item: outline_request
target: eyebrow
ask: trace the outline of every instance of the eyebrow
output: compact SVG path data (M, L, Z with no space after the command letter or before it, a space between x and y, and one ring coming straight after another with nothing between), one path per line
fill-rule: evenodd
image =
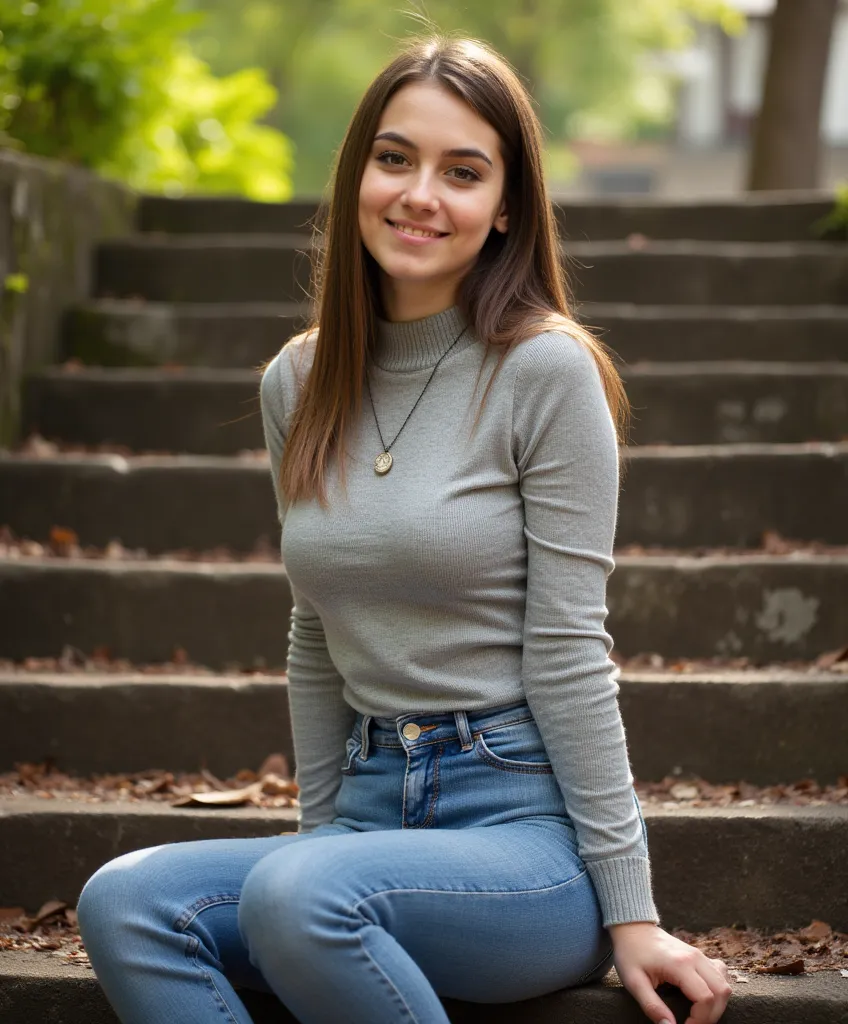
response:
M443 151L441 156L473 158L478 158L482 160L494 169L492 160L483 152L475 148L467 147L465 148L456 148ZM375 136L374 142L381 140L391 141L409 148L418 152L419 147L414 143L397 132L388 131L379 134Z

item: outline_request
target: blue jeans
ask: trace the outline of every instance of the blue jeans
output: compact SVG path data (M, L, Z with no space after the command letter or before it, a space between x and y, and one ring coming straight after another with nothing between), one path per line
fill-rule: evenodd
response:
M612 946L589 874L577 851L576 834L528 705L516 703L476 712L410 713L396 719L357 715L342 762L335 819L306 834L171 843L126 854L106 863L85 884L78 907L81 932L97 977L122 1024L248 1024L251 1019L236 991L240 987L274 993L302 1024L448 1024L440 996L480 1003L508 1003L600 979L612 967Z

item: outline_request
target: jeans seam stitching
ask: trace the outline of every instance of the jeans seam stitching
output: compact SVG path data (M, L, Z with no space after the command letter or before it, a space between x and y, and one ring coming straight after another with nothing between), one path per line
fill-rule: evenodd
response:
M530 721L534 721L533 716L527 716L523 718L512 720L492 726L488 726L483 729L471 730L473 739L480 735L484 731L489 732L493 732L512 725L521 724ZM404 744L400 743L379 744L371 739L371 745L385 749L396 749L401 748L406 749ZM441 739L431 739L415 744L415 747L430 745L447 742L444 737Z
M217 1000L217 1008L221 1013L225 1014L229 1024L238 1024L238 1021L215 983L214 979L208 970L199 962L197 954L200 946L200 940L195 936L183 933L188 940L186 955L195 968L211 989L213 995Z
M498 757L495 753L489 750L482 735L478 735L473 749L481 761L501 770L527 774L553 774L553 769L550 762L526 762L512 761Z
M584 973L578 980L577 984L581 983L596 971L608 960L614 955L614 950L610 949L595 965Z
M442 895L467 895L471 896L482 895L503 896L536 894L549 892L572 884L582 878L588 873L585 869L571 878L552 885L528 889L492 890L470 890L436 889L421 887L402 887L378 890L358 900L353 908L354 912L361 914L359 909L362 904L375 897L397 893L426 893Z
M382 969L377 962L371 955L365 945L361 926L358 930L358 936L360 947L372 967L396 995L400 1001L413 1024L417 1024L418 1019L407 1002L403 995L388 975ZM369 925L373 922L368 921L364 914L359 911L359 902L353 907L354 915L360 919L362 925Z
M440 778L439 774L440 770L440 762L444 752L445 745L443 742L436 754L434 765L433 792L427 816L421 827L428 827L434 821L436 805L440 791L439 786Z
M182 913L173 923L174 929L183 932L202 911L211 907L227 903L240 903L240 895L233 893L222 893L214 895L201 897L184 909Z

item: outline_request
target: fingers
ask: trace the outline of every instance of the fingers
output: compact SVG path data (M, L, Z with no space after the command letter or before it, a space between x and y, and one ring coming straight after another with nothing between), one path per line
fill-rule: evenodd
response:
M635 998L648 1018L655 1024L674 1023L676 1019L674 1014L662 1000L656 992L651 981L642 969L633 969L627 973L627 982L626 986L631 995Z
M678 986L693 1002L687 1024L717 1024L724 1012L732 990L727 978L729 973L723 960L710 958L701 955L693 960L686 975ZM696 1000L690 993L689 986L694 991L704 993ZM694 981L693 971L699 981ZM690 985L682 984L684 980Z

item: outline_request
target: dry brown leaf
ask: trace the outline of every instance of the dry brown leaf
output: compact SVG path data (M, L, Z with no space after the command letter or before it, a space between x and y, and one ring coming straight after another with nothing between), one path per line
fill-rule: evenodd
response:
M57 916L68 908L68 904L64 901L56 900L52 900L43 904L36 914L30 919L29 928L31 929L50 918Z
M252 802L260 796L262 791L262 782L259 781L243 788L210 792L196 792L171 802L171 806L175 807L196 805L209 806L236 806Z
M272 753L266 757L259 769L257 774L261 777L267 775L272 775L281 777L287 779L291 778L291 773L287 757L281 753Z
M290 779L280 777L274 774L265 774L261 780L261 790L263 794L279 796L280 795L297 796L299 788L295 782Z
M848 662L848 645L839 649L821 654L816 660L816 666L823 668L829 668L839 663Z
M798 933L800 937L814 941L830 938L833 933L830 925L820 920L814 919L809 925L802 929L800 929Z
M758 973L781 974L797 975L805 973L805 965L803 959L792 959L778 962L772 965L755 968Z

